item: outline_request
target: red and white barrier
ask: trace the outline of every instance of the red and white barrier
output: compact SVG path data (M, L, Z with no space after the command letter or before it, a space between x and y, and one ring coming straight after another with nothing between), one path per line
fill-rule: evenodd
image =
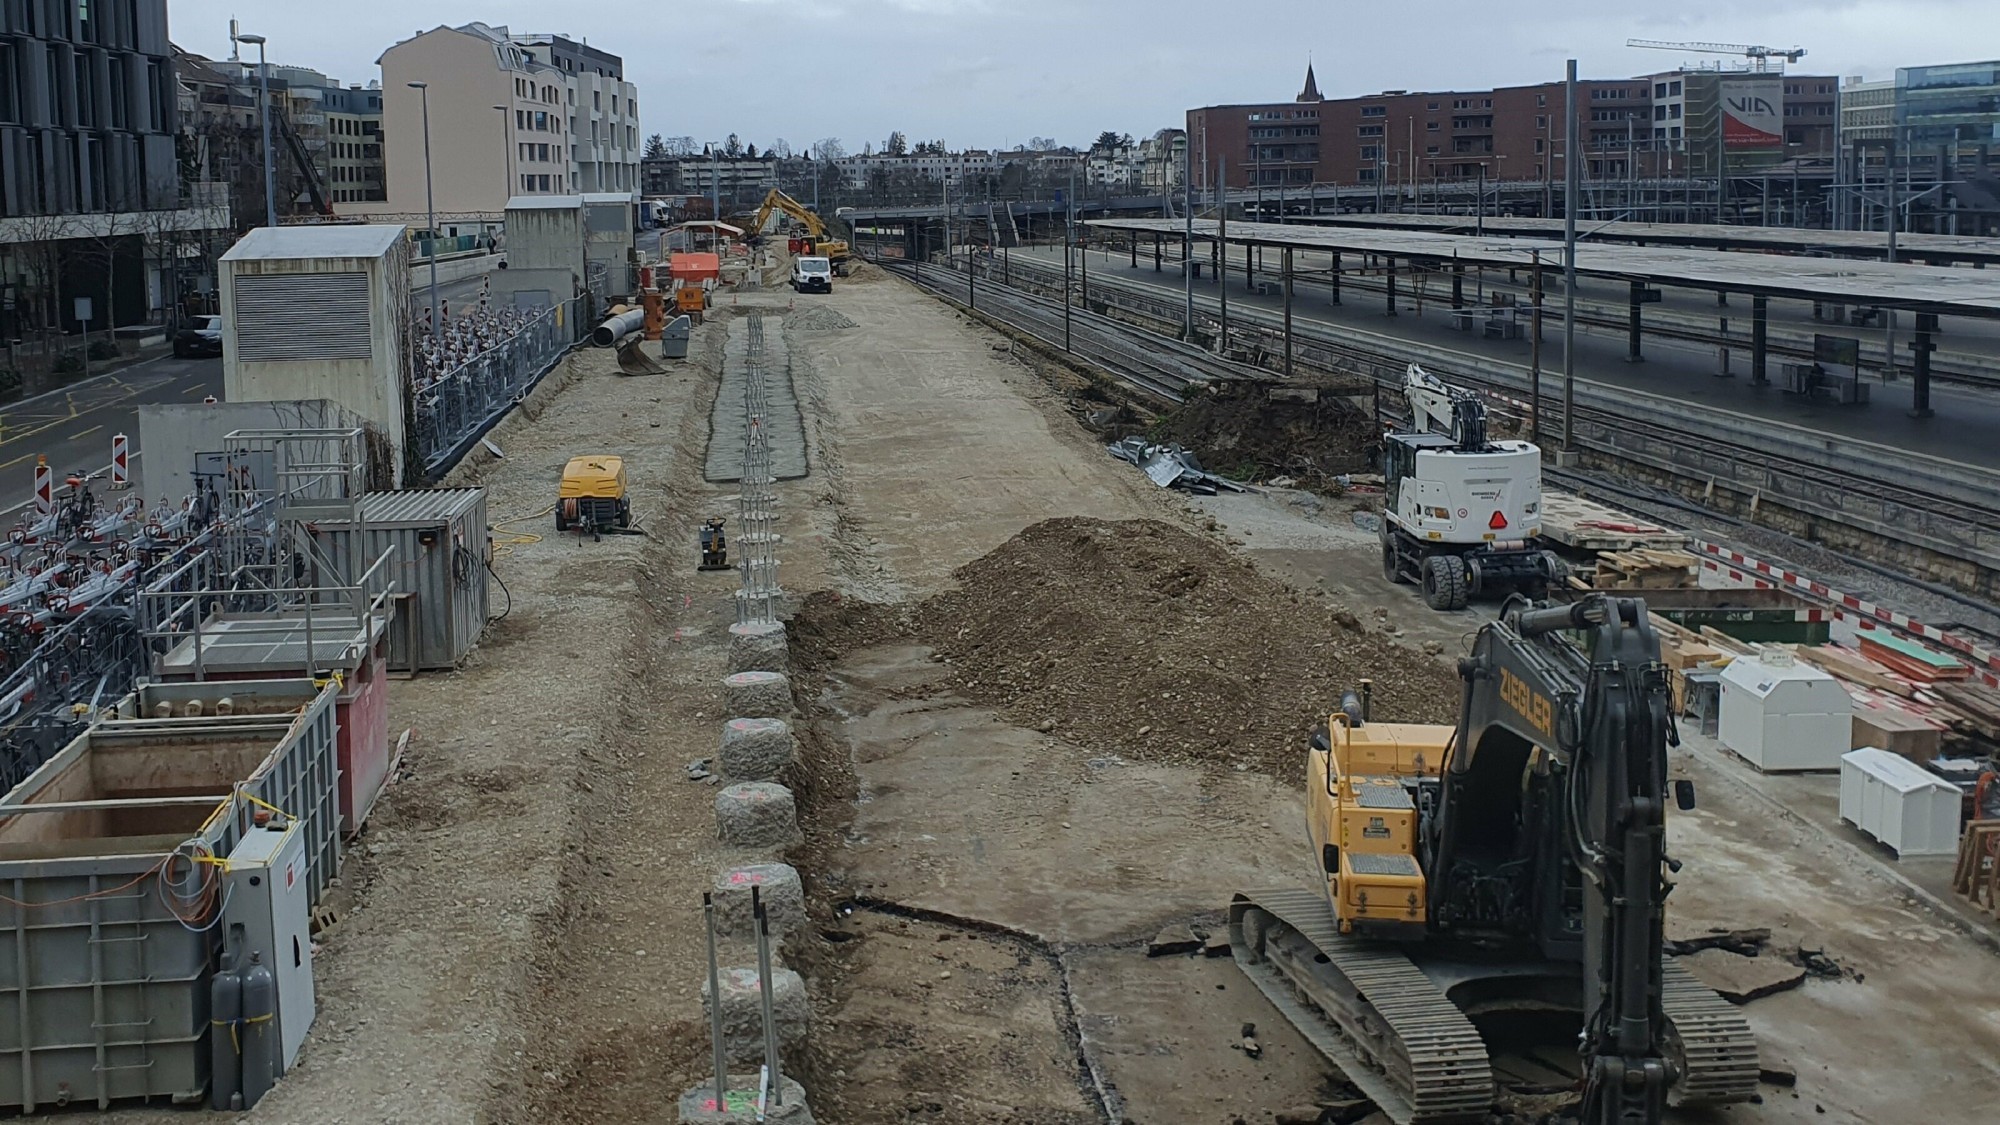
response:
M1703 555L1703 584L1731 588L1781 589L1829 604L1828 617L1833 623L1837 639L1852 641L1858 634L1879 630L1907 635L1943 649L1965 662L1979 681L2000 688L2000 654L1901 613L1831 588L1826 584L1714 543L1696 539L1693 546Z
M37 515L45 517L51 513L54 507L53 492L53 474L45 455L38 455L34 475L34 504Z
M110 467L110 490L123 490L130 487L129 466L129 439L125 433L117 433L112 436L112 457Z

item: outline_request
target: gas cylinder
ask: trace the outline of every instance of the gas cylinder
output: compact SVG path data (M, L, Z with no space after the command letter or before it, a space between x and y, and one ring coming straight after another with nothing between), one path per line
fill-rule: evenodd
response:
M261 951L251 951L248 965L242 971L241 1001L242 1005L242 1080L243 1108L251 1108L274 1085L278 1069L278 1052L279 1038L275 1024L276 998L275 978L269 967L261 961Z
M224 968L213 975L211 986L211 1108L220 1112L232 1108L232 1098L240 1100L242 1079L240 1041L243 995L241 974Z

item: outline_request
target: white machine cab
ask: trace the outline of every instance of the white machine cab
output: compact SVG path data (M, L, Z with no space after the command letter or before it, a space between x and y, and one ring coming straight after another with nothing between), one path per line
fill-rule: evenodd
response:
M1566 576L1566 568L1554 554L1540 548L1542 497L1540 450L1529 441L1488 439L1483 403L1471 392L1448 386L1413 363L1406 374L1405 391L1413 416L1410 429L1384 435L1384 473L1388 494L1382 532L1384 574L1393 582L1421 582L1426 603L1439 610L1463 609L1472 596L1517 591L1537 600Z

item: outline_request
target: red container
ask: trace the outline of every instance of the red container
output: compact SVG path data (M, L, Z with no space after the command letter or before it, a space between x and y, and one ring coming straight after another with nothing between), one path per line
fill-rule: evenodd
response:
M338 790L341 832L349 837L358 832L387 781L393 749L388 734L387 680L386 663L387 643L386 635L354 669L342 671L344 682L336 700ZM267 668L255 671L235 672L212 672L205 678L211 681L305 678L305 671ZM190 680L195 677L170 675L162 678L175 683Z
M716 253L675 253L670 262L670 274L676 280L691 285L696 285L702 281L720 279L720 257Z

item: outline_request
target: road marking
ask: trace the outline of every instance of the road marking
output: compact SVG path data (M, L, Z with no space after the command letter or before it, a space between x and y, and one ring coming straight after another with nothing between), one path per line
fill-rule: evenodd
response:
M5 469L24 462L38 455L31 453L22 455L4 463L0 463L0 469Z
M72 435L67 440L77 440L104 428L101 424Z

